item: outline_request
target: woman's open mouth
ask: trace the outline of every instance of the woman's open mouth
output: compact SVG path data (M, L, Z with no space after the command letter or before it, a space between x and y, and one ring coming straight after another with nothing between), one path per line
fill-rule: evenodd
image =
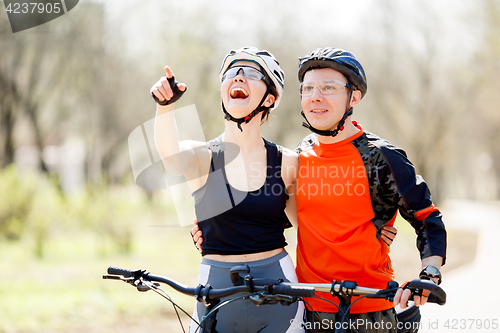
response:
M230 90L230 97L236 99L244 99L248 97L249 95L249 93L244 89L240 87L236 87Z

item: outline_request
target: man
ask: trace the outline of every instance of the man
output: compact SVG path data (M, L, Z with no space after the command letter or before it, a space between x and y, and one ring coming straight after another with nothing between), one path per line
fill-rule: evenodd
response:
M296 149L299 153L299 172L296 191L298 223L297 272L299 282L310 283L329 283L333 280L356 281L358 285L375 288L385 288L394 277L388 250L380 241L382 226L393 225L398 211L413 227L417 234L417 246L420 253L422 265L421 277L430 279L439 284L441 279L439 268L445 263L446 243L446 234L439 210L433 206L429 190L423 179L415 174L414 168L403 150L368 132L351 119L353 109L365 95L367 86L364 70L354 55L341 49L323 48L315 51L309 56L299 59L299 74L302 114L307 122L303 124L314 133L302 140ZM393 303L385 300L361 299L351 306L352 320L359 322L392 322L392 329L380 330L376 332L397 332L394 305L399 305L404 309L410 295L409 290L399 289ZM315 299L308 299L307 320L334 322L341 319L336 316L337 308L330 303ZM415 306L424 305L428 298L415 296ZM354 332L372 332L369 327L357 326ZM322 328L313 332L334 332L334 327ZM330 295L321 295L338 304L338 300Z

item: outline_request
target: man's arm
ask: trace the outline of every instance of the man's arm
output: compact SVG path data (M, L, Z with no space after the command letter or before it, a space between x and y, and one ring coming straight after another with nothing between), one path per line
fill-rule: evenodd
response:
M194 219L193 221L194 225L190 232L192 238L195 246L200 253L202 253L202 245L203 241L202 232L199 228L198 224L197 223L197 219Z
M417 234L417 247L420 252L422 268L429 266L434 266L439 270L445 262L446 254L446 232L441 213L434 205L431 199L431 195L427 185L421 176L415 174L415 170L412 164L407 158L403 150L396 148L392 146L382 149L389 165L385 170L383 179L384 193L389 200L399 209L400 213L413 227ZM399 289L394 300L394 304L399 305L403 309L407 307L407 302L411 294L409 290L405 290ZM414 296L414 301L416 306L424 305L427 301L427 297ZM435 283L439 282L437 278L431 278Z
M381 194L387 204L398 209L402 217L408 221L416 231L417 237L417 247L420 253L421 260L433 256L438 256L442 258L438 266L444 265L446 256L446 230L442 218L442 214L434 205L431 198L431 194L427 185L423 178L415 173L414 167L407 157L403 150L392 146L386 146L381 148L388 164L381 171L381 184L382 189Z
M281 175L287 190L288 195L288 199L286 205L285 212L289 220L293 227L297 228L297 210L296 206L295 197L297 181L299 164L298 163L298 154L290 149L283 148L282 161L282 170Z

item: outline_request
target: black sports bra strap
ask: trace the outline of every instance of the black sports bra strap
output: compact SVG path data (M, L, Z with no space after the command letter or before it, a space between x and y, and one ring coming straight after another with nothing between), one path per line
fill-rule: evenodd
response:
M277 148L277 152L276 157L277 163L275 167L276 169L276 176L281 178L282 163L282 159L283 147L279 145L276 145Z
M220 169L224 167L223 148L224 142L223 144L221 136L218 137L213 139L209 141L208 142L208 146L211 151L212 154L211 161L212 172L216 170Z
M264 139L266 146L268 149L268 166L270 170L272 175L274 175L278 178L282 177L281 176L282 159L283 147L272 142L270 142Z
M283 147L279 145L275 145L277 146L277 158L278 166L282 167L282 159L283 151Z

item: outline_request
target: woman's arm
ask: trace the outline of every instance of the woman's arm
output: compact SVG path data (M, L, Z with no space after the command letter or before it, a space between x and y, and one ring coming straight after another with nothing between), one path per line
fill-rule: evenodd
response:
M209 156L205 143L194 141L179 141L179 137L174 113L175 103L165 105L157 104L155 123L155 143L164 165L169 172L175 175L187 175L188 181L199 178L203 175L203 171L208 171L209 161L205 162ZM177 100L187 87L185 84L172 81L174 74L167 65L165 68L166 76L163 77L152 87L151 92L156 98L160 102ZM201 186L189 184L193 191ZM169 81L170 78L172 85ZM175 94L173 90L176 90Z

